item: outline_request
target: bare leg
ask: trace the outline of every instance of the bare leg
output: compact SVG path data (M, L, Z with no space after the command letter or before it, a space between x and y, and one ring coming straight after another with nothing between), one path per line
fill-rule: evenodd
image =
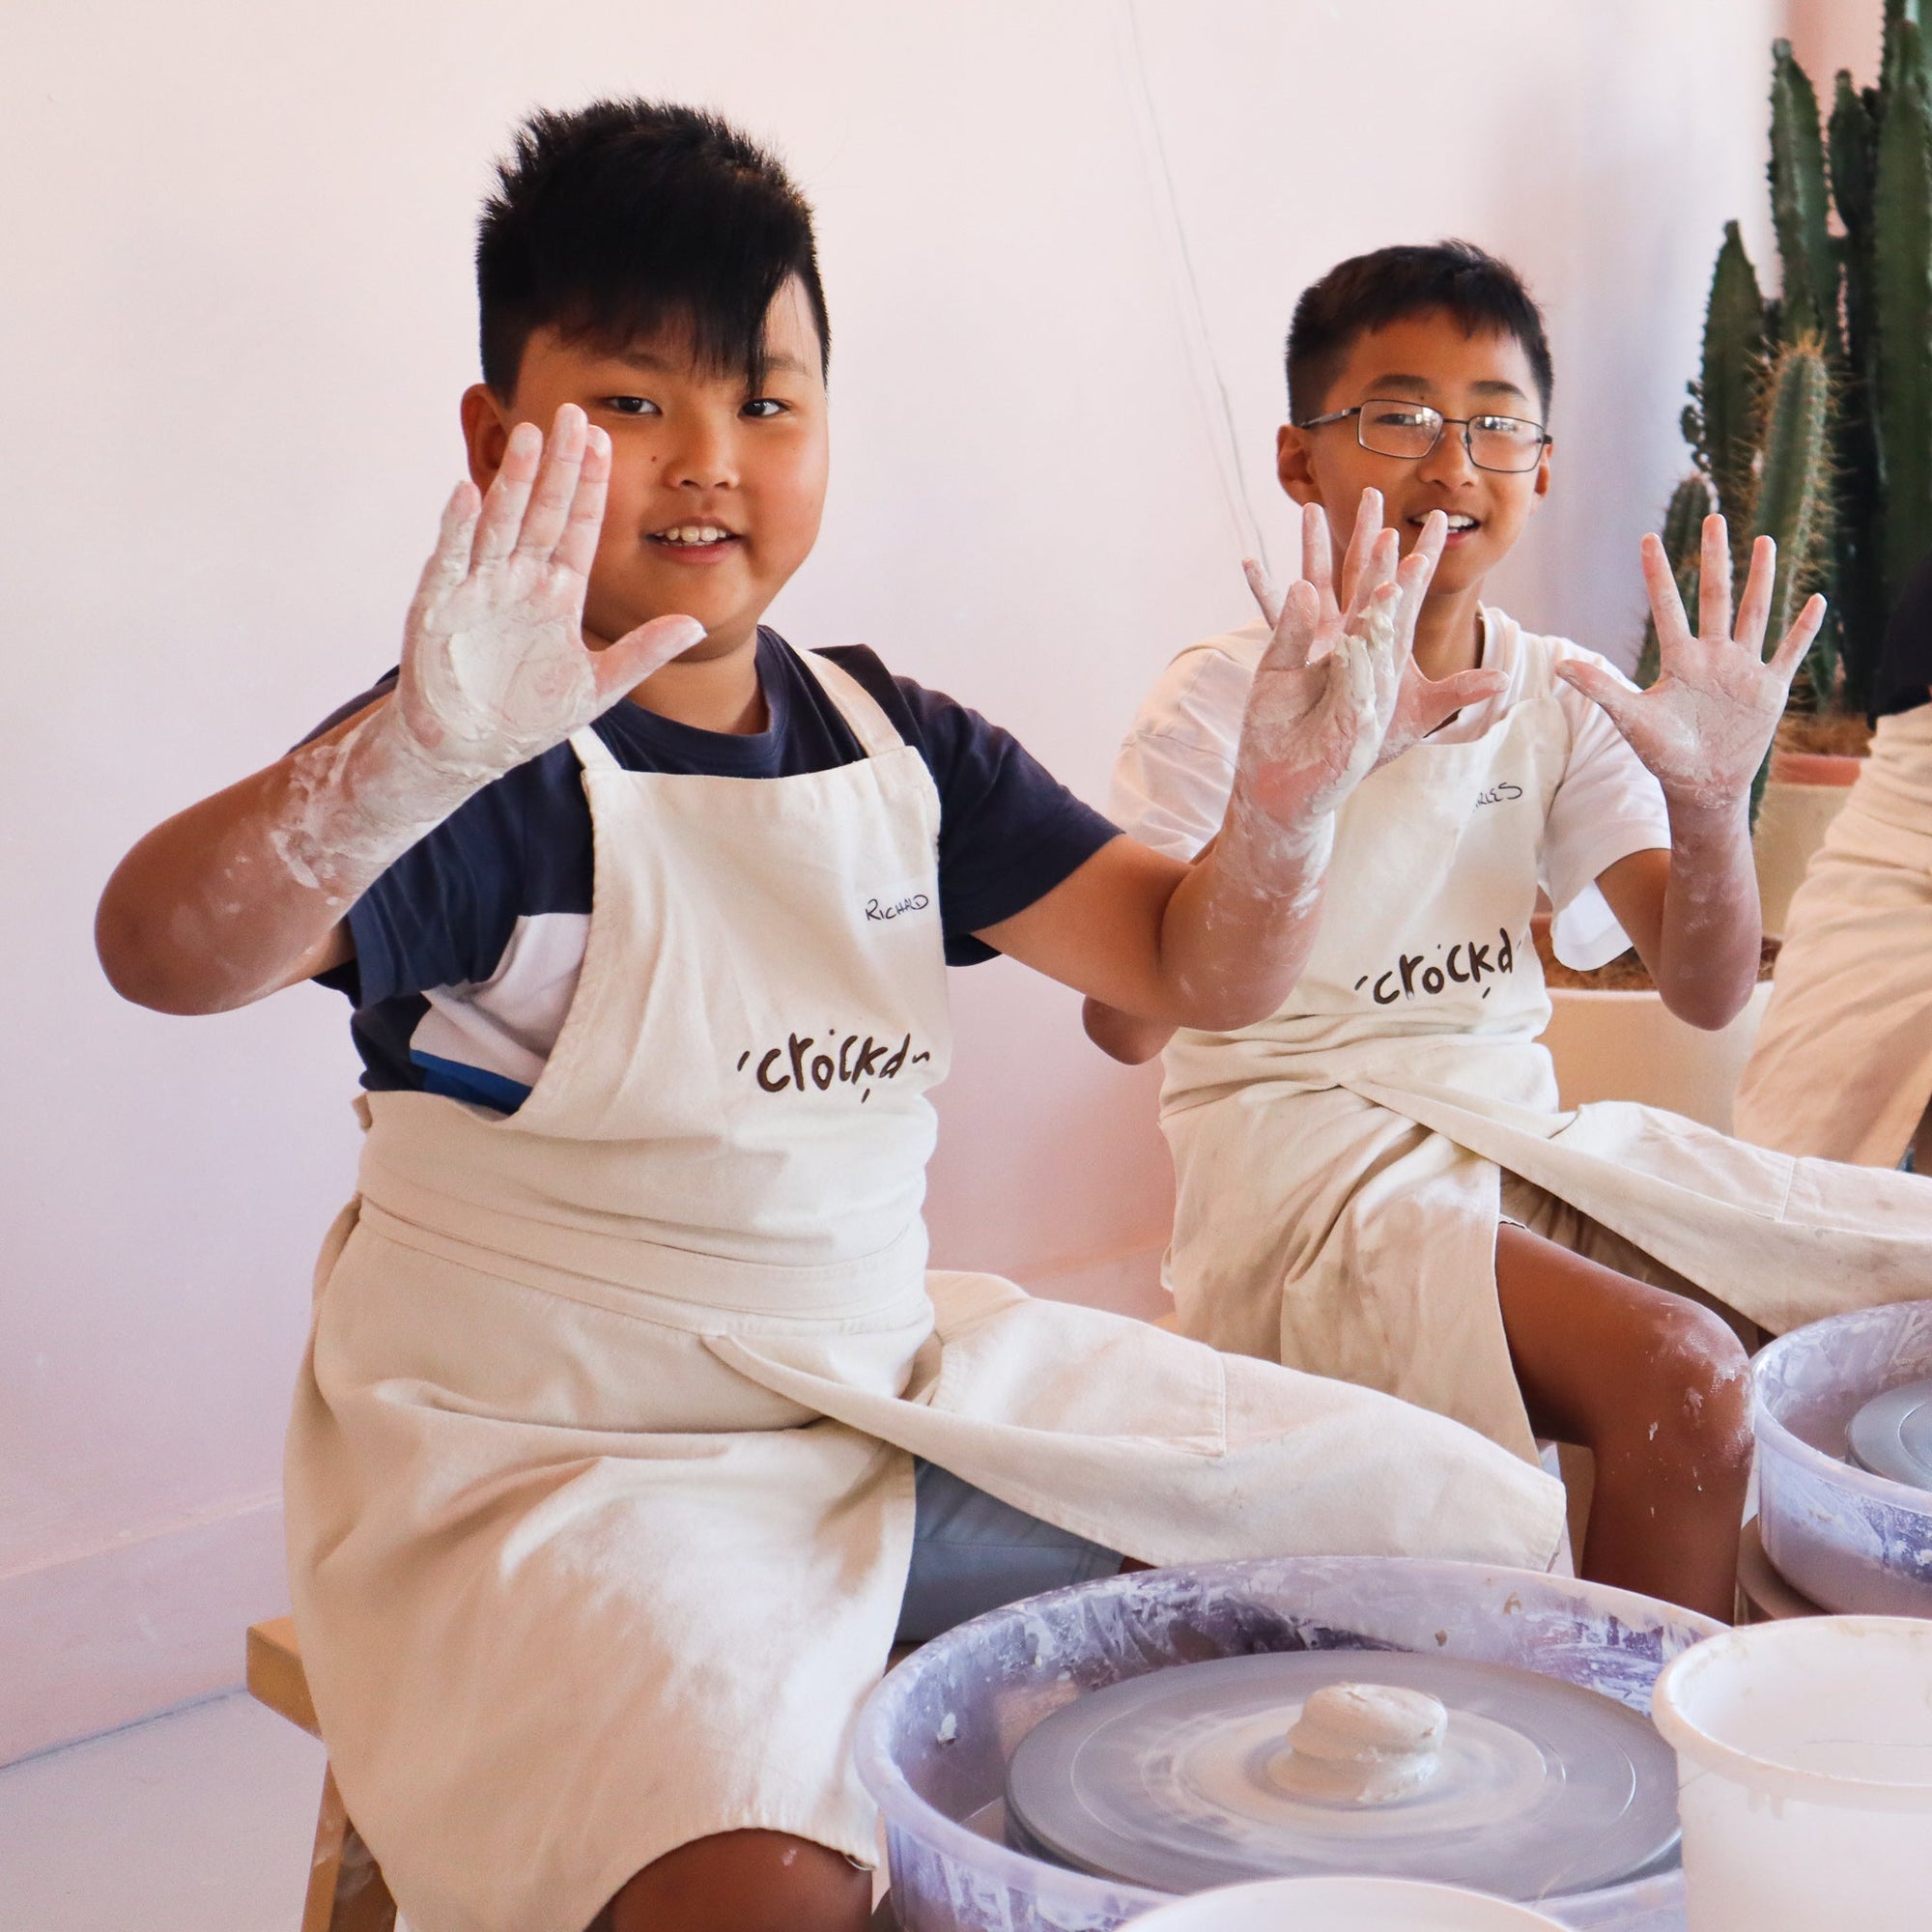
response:
M854 1866L844 1856L810 1840L770 1831L736 1831L689 1842L637 1873L618 1892L589 1932L864 1932L871 1914L871 1874Z
M1719 1316L1683 1297L1628 1278L1512 1224L1497 1230L1496 1277L1505 1330L1526 1407L1537 1432L1587 1446L1596 1458L1596 1482L1581 1566L1583 1576L1684 1605L1728 1621L1733 1614L1737 1548L1751 1455L1748 1386L1744 1350Z

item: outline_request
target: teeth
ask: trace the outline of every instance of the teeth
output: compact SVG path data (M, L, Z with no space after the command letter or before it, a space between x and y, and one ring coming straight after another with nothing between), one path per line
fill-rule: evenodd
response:
M720 526L694 525L675 526L657 533L657 541L675 544L694 545L728 540L732 533Z

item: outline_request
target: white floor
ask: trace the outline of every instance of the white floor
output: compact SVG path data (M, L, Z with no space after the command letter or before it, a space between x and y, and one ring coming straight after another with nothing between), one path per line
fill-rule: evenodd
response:
M324 1767L321 1745L238 1691L105 1736L0 1768L0 1923L10 1932L298 1932Z

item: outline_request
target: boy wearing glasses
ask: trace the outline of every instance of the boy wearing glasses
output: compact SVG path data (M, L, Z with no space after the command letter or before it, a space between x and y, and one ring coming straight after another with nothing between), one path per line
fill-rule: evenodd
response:
M1301 297L1287 346L1292 420L1278 432L1278 475L1304 512L1304 575L1331 606L1330 527L1348 546L1338 584L1345 600L1385 509L1407 553L1443 518L1447 535L1414 632L1413 659L1375 770L1339 808L1324 880L1308 895L1319 928L1295 989L1271 1020L1230 1033L1171 1030L1089 1000L1088 1032L1119 1059L1167 1052L1162 1112L1180 1189L1167 1273L1184 1330L1216 1345L1378 1386L1468 1423L1530 1457L1534 1431L1591 1447L1598 1466L1583 1574L1728 1617L1750 1445L1745 1352L1711 1301L1777 1330L1844 1306L1921 1295L1932 1281L1932 1193L1908 1178L1769 1154L1665 1113L1617 1102L1562 1114L1542 1033L1549 1011L1529 926L1539 886L1552 902L1558 956L1587 969L1635 945L1673 1013L1707 1030L1728 1023L1755 983L1761 925L1747 823L1748 785L1824 606L1814 597L1768 663L1761 658L1775 561L1761 539L1733 628L1721 520L1705 528L1704 601L1693 636L1655 538L1643 559L1663 653L1663 676L1642 695L1593 652L1526 631L1481 594L1550 486L1550 358L1540 313L1516 272L1465 242L1384 249L1342 264ZM1114 818L1151 844L1193 860L1213 840L1227 802L1237 725L1284 601L1250 568L1266 621L1183 651L1145 703L1117 765Z

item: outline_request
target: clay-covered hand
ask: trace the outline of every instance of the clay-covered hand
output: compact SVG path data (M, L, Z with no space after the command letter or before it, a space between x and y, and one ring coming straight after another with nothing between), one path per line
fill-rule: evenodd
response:
M611 466L610 438L572 404L557 412L548 443L534 424L517 424L487 497L466 482L452 495L408 617L394 710L410 735L437 766L485 783L549 750L613 705L652 672L700 640L705 632L696 618L659 616L597 651L583 642L582 617L589 572L598 546Z
M1767 536L1757 538L1733 629L1730 593L1731 570L1725 521L1715 514L1703 523L1698 628L1692 635L1662 544L1654 534L1643 538L1643 568L1660 646L1661 675L1647 690L1634 691L1597 666L1574 661L1559 666L1556 673L1603 708L1647 768L1657 777L1670 802L1706 810L1738 806L1746 799L1781 715L1791 680L1825 618L1826 602L1816 594L1808 600L1769 661L1761 656L1775 584L1776 544Z
M1434 562L1426 554L1398 563L1398 538L1380 526L1379 499L1367 492L1347 573L1351 591L1347 611L1306 574L1280 596L1258 562L1247 564L1249 582L1273 631L1254 676L1236 759L1234 799L1238 817L1260 821L1284 832L1299 832L1337 808L1374 765L1394 717L1420 592ZM1326 564L1326 523L1318 507L1304 512L1304 554Z
M1462 710L1501 694L1508 686L1504 672L1472 668L1438 680L1427 678L1408 652L1424 593L1446 541L1447 522L1440 513L1431 513L1411 554L1427 560L1427 574L1417 566L1410 571L1415 589L1405 589L1402 613L1404 666L1394 714L1371 769L1388 764ZM1341 627L1343 607L1352 604L1372 544L1382 529L1382 497L1371 489L1364 497L1337 581L1327 520L1317 505L1303 507L1303 578L1317 589L1324 631ZM1283 598L1256 565L1250 569L1250 583L1271 628L1280 621Z

